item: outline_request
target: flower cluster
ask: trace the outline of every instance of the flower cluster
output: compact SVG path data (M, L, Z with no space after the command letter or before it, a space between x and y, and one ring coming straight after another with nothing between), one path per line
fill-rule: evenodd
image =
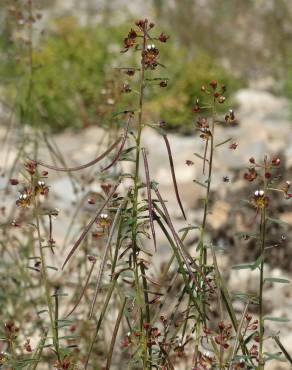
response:
M261 182L265 185L266 190L273 191L279 191L283 193L286 199L290 199L292 196L289 192L290 188L290 181L286 181L283 185L278 188L274 188L273 183L279 178L275 174L275 170L280 166L281 162L280 158L274 157L270 159L266 156L265 157L263 163L257 163L255 159L252 157L249 159L250 165L246 172L244 174L244 179L251 182L259 178ZM266 191L263 189L259 189L254 192L253 197L251 201L252 205L256 207L257 209L261 208L265 208L268 206L269 200L265 193Z
M200 133L200 138L201 138L205 141L209 140L211 138L212 134L210 130L209 125L207 118L203 117L200 117L197 121L196 128L197 126L197 129Z
M43 196L48 196L49 191L49 187L48 187L43 179L47 177L48 173L47 171L43 171L40 176L37 171L37 163L33 161L29 161L24 164L25 171L29 174L29 177L30 180L25 183L22 189L19 193L18 200L17 198L16 203L17 207L22 208L29 208L32 202L34 196L42 195ZM10 179L10 184L14 186L19 184L19 179Z
M128 34L127 36L124 40L124 50L121 52L125 52L127 51L136 44L136 39L138 35L134 29L131 29Z
M158 37L153 37L149 35L150 30L154 28L155 24L147 19L142 19L135 22L137 29L133 29L133 28L129 31L127 36L124 40L124 48L121 52L127 52L130 48L134 47L138 50L141 50L142 56L142 65L144 65L145 69L155 69L159 65L158 61L159 55L159 49L151 41L156 40L162 43L166 43L169 37L162 32ZM135 69L128 68L130 69L126 69L126 73L130 76L134 75ZM168 82L164 81L160 83L160 87L166 87ZM137 40L139 38L144 39L140 46ZM151 42L146 47L146 40Z

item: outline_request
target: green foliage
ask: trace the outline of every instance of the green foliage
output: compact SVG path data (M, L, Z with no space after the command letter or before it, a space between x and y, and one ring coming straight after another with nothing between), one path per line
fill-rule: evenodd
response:
M29 124L49 126L53 131L61 130L67 127L80 128L89 124L101 124L103 120L101 113L103 101L101 92L106 86L109 79L113 79L113 66L123 66L120 62L118 57L123 38L126 32L122 27L105 27L101 25L93 27L80 27L74 18L68 17L58 21L48 35L39 39L33 50L33 67L32 85L30 78L28 52L24 45L15 44L11 52L20 58L6 58L6 62L0 68L0 79L7 83L6 93L11 103L19 107L22 121ZM193 119L192 106L196 97L202 98L201 86L206 85L217 76L227 85L230 91L235 91L242 84L221 66L210 58L207 54L201 53L194 58L190 58L186 49L171 40L167 48L161 47L161 60L166 61L166 69L160 68L159 76L169 77L169 85L165 89L155 86L148 89L148 103L146 107L146 113L150 120L156 121L162 119L168 123L170 128L180 127L184 130L188 130ZM11 50L11 46L3 37L0 48L7 56L7 50ZM133 64L124 59L125 66ZM119 111L117 105L113 108Z
M201 90L202 85L209 87L209 81L216 79L216 76L220 76L220 82L224 82L228 89L225 95L230 98L229 91L235 91L242 86L245 82L236 78L213 59L205 53L200 53L194 58L189 58L185 49L173 46L167 50L171 54L166 57L173 64L167 66L167 72L171 71L169 86L152 101L149 109L158 117L163 111L163 119L169 124L171 128L175 128L180 127L188 129L193 121L194 113L193 115L192 108L197 97L204 106L205 95ZM228 108L228 104L225 103L222 107L222 112Z
M111 39L111 46L115 43L115 39L119 42L120 38L114 28L104 28L100 26L95 28L81 27L77 25L74 18L65 18L56 24L54 31L44 38L40 40L33 52L33 63L32 90L30 94L30 77L27 58L23 58L20 62L6 63L1 72L13 79L8 91L10 100L16 99L19 104L23 121L30 124L34 123L38 125L42 124L50 126L54 130L59 130L68 127L81 127L96 120L97 116L97 108L101 99L100 91L105 82L106 71L111 67L112 58L107 40ZM19 78L19 83L15 85L15 78Z

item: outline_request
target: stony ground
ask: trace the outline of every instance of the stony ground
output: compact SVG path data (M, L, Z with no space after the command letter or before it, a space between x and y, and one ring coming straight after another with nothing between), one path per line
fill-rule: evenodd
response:
M224 249L224 253L218 255L221 270L227 280L232 291L257 292L257 272L251 273L247 270L229 270L232 264L255 260L257 255L256 246L251 243L240 241L234 238L234 232L250 228L251 214L245 211L244 206L239 204L238 199L247 197L251 192L241 177L250 157L262 159L265 154L277 155L281 157L285 174L284 179L291 180L292 166L292 123L289 117L289 107L287 101L260 90L246 89L238 92L236 98L238 105L236 113L239 122L237 126L228 128L218 127L216 135L218 143L227 138L239 144L235 151L228 150L228 144L217 149L214 163L213 200L212 212L209 217L209 230L215 244ZM200 223L202 215L201 206L204 189L194 183L194 179L202 180L202 161L193 155L203 151L202 143L194 132L194 136L183 136L172 134L168 135L172 150L179 187L184 206L187 211L188 224ZM292 260L291 233L292 213L291 203L279 199L273 206L273 215L279 213L278 217L287 222L288 226L271 228L269 236L271 244L280 244L273 251L265 267L268 276L283 277L292 279ZM176 202L171 179L166 151L162 138L155 132L147 128L144 132L143 144L148 150L151 177L159 183L161 191L176 222L177 230L187 224L181 219ZM92 127L77 135L68 131L53 137L68 164L73 166L88 161L96 155L101 139L106 147L105 132L97 127ZM292 290L291 285L277 283L277 287L272 285L265 292L265 306L270 316L281 316L289 318L291 322L286 324L268 323L268 332L280 331L283 343L292 354ZM56 225L55 236L60 243L64 243L64 231L72 218L73 208L79 196L75 194L67 176L55 175L51 173L50 184L55 203L61 211L62 224ZM160 261L164 259L167 252L166 240L158 233ZM266 369L289 369L288 365L274 362ZM17 148L17 143L8 157L8 163L12 164ZM196 235L187 241L191 250L196 244ZM74 239L74 226L66 243ZM194 165L186 166L186 160L194 161ZM2 140L5 135L6 129L1 127ZM1 160L2 167L6 157L2 155ZM236 309L243 309L239 301ZM126 164L124 170L129 170L130 165ZM229 178L228 182L222 181L225 176ZM12 199L5 197L7 204ZM1 186L6 185L3 179ZM91 191L98 191L96 187Z

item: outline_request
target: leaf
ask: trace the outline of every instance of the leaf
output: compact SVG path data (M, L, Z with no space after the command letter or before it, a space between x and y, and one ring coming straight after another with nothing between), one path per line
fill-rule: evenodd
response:
M282 356L281 355L282 353L281 352L275 353L274 354L270 353L264 352L264 354L266 357L266 362L271 360L275 360L283 362L285 362L285 358Z
M185 220L186 220L186 216L182 205L178 189L175 172L174 167L171 150L170 145L168 139L166 135L163 135L163 138L165 142L168 154L169 162L170 165L172 178L175 192L176 198L182 213Z
M109 234L107 242L105 246L104 250L99 267L99 268L96 285L95 287L94 296L91 305L89 314L89 318L91 319L99 290L102 279L103 274L109 251L111 246L111 242L114 235L115 230L122 211L125 206L127 201L127 197L126 197L119 207L114 218Z
M58 268L57 268L53 266L48 265L45 267L53 270L58 271Z
M39 311L37 311L38 316L39 315L43 313L48 312L48 309L43 309Z
M72 335L67 335L60 337L59 336L59 340L63 339L70 340L75 339L80 337L80 335L74 334L70 334Z
M88 223L83 231L77 240L67 256L62 266L63 270L65 266L74 253L81 243L91 228L93 224L97 221L99 216L103 210L107 205L111 199L119 185L119 182L118 184L114 186L108 197L104 203L98 210L94 218Z
M264 257L264 256L262 253L257 259L252 266L252 270L254 270L260 266L263 261Z
M275 317L268 316L264 317L264 320L267 321L284 322L288 322L291 321L287 318L281 317Z
M290 364L292 365L292 358L289 353L288 353L286 349L281 342L278 336L274 336L271 338L273 338L283 353Z
M287 279L281 278L270 277L268 277L264 279L264 282L280 283L289 283L291 282Z
M247 269L251 269L253 268L253 264L247 263L245 264L241 264L232 266L232 269L236 270Z
M207 189L207 186L199 181L195 179L192 181L204 188Z
M198 153L194 153L194 155L202 160L204 160L209 163L209 160L206 158L205 158L199 154Z
M275 223L280 225L284 225L286 226L290 224L282 220L269 217L267 217L267 220L273 223Z
M216 148L223 145L228 142L232 140L232 138L229 138L215 145Z
M200 229L200 227L198 226L188 226L183 228L182 228L178 230L178 232L189 231L189 230Z
M120 158L124 147L126 142L128 131L131 120L133 116L131 113L130 115L127 122L125 130L122 141L121 145L118 151L113 160L109 165L102 169L102 172L107 170L115 164Z
M235 237L237 237L239 239L249 237L254 238L258 238L258 233L254 232L242 231L235 233Z
M144 148L142 148L142 153L143 157L144 165L146 180L147 193L148 209L150 225L152 236L155 251L157 251L156 237L154 225L153 216L153 207L151 191L151 186L150 179L148 162L146 152Z
M69 317L75 310L78 306L82 299L88 286L90 279L91 276L96 262L96 260L93 260L92 264L90 269L85 283L83 288L82 288L81 292L77 301L73 307L70 311L66 316L67 317Z

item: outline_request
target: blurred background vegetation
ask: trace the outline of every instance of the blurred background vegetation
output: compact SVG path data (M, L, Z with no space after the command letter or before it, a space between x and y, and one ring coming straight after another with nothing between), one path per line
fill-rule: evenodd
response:
M0 46L0 77L1 99L18 110L22 121L29 124L44 125L56 131L69 127L77 129L91 125L106 125L109 119L107 114L113 104L116 110L125 109L125 99L120 97L123 84L128 82L135 94L134 78L118 73L115 68L133 65L134 57L129 55L126 63L120 52L124 38L134 19L147 16L157 24L157 32L163 31L171 36L166 46L161 48L161 61L167 68L160 70L160 76L169 78L167 88L154 87L148 90L147 119L155 121L162 119L168 122L171 127L183 130L192 122L191 108L196 97L201 97L200 87L212 79L218 79L226 84L232 93L247 85L258 86L274 93L292 98L292 72L291 65L292 43L292 0L154 0L129 2L125 0L89 0L85 1L65 0L33 0L33 11L37 21L33 25L33 74L29 75L28 32L19 13L15 18L16 9L27 13L27 0L2 0L0 6L1 29ZM31 78L33 82L33 92L28 108L27 99Z

